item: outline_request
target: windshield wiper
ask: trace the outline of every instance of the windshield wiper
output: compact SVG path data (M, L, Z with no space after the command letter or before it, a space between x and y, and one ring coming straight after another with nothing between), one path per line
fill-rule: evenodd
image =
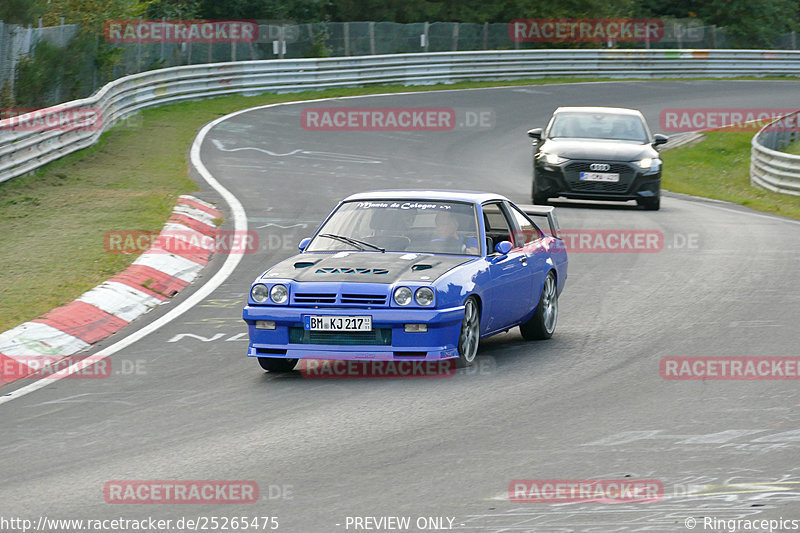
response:
M325 233L318 236L330 238L353 246L362 251L365 250L364 245L378 251L385 253L385 249L370 243L356 239L335 234Z

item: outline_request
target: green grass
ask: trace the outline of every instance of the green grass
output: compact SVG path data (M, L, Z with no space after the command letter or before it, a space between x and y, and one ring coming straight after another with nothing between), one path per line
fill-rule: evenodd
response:
M800 141L798 141L786 147L783 151L787 153L796 155L800 155Z
M706 134L705 140L693 146L669 150L662 153L664 164L662 183L663 188L675 192L727 201L761 211L800 220L800 197L779 194L751 186L749 173L751 142L754 132L737 132L715 131Z
M105 134L98 144L46 166L32 175L15 178L0 185L0 332L66 303L128 266L136 257L106 253L103 244L104 233L110 230L131 230L158 231L168 217L178 195L198 190L198 186L187 177L187 151L198 129L211 120L240 109L277 102L382 93L595 81L612 81L604 78L586 79L555 78L544 80L524 80L481 82L461 82L457 84L407 87L398 85L325 90L280 95L268 94L253 97L233 96L171 105L144 111L123 125ZM728 144L725 140L738 139L727 135L695 147L667 152L665 189L729 200L763 210L797 218L800 207L796 200L748 188L747 169L750 137ZM678 168L693 168L692 172L677 172Z

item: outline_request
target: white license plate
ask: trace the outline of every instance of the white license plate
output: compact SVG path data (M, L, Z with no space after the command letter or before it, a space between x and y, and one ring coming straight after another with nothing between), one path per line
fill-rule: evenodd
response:
M312 331L372 331L372 316L316 316L306 315L304 318L304 329Z
M580 180L585 181L617 182L619 181L619 173L608 173L586 172L580 172Z

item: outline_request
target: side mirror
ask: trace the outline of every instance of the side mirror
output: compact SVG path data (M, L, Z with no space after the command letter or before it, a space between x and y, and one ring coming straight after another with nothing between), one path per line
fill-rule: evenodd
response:
M300 252L303 252L310 242L312 238L305 237L307 238L302 239L299 244L298 247Z
M537 140L541 140L543 132L542 128L535 128L527 131L527 135L531 138Z
M495 246L494 250L502 256L507 255L513 247L511 241L503 240L505 241L498 242Z
M655 134L654 137L654 143L653 141L654 146L662 145L668 142L669 138L666 136L662 134Z

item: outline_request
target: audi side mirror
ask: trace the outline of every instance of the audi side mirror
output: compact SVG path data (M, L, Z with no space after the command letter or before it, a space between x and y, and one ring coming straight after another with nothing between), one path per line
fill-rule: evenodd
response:
M535 128L527 131L527 135L531 138L535 140L541 140L543 132L542 128Z

